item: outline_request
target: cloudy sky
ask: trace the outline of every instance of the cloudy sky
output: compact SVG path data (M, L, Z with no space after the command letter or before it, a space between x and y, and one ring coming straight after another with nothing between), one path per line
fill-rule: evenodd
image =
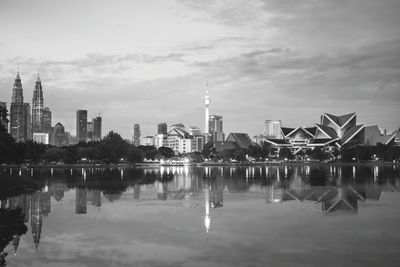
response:
M53 111L53 125L59 121L71 132L75 134L75 110L87 108L90 118L100 114L103 118L103 134L114 129L127 139L130 135L135 122L141 125L143 135L155 134L157 123L163 122L172 123L181 122L188 126L204 127L203 99L207 80L212 101L209 112L224 116L224 132L247 132L252 135L261 133L264 119L282 120L284 126L313 125L324 111L338 115L357 111L359 123L377 124L389 130L398 129L400 123L400 0L334 0L330 1L312 0L253 0L200 1L176 0L117 1L93 0L84 1L26 0L0 0L0 101L10 102L15 75L18 65L23 84L25 101L31 103L33 87L38 71L41 77L46 105Z

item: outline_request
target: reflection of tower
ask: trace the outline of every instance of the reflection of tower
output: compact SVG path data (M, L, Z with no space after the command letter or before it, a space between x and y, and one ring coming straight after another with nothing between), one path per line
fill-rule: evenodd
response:
M32 195L31 204L31 228L33 239L33 241L35 245L36 250L37 250L40 240L42 225L42 212L41 193L39 192Z
M208 181L205 181L204 185L205 187L205 191L204 189L205 195L205 213L204 222L206 230L207 235L208 233L210 228L211 222L211 220L209 212L209 185Z
M224 186L223 177L221 176L217 176L216 178L211 180L210 182L210 186L209 201L210 206L214 208L223 207L223 192Z
M205 143L209 142L208 141L209 127L209 106L211 102L211 100L208 93L208 89L206 89L205 100L205 125L204 132L206 140ZM206 84L206 87L208 87L208 84Z
M87 212L87 208L86 199L87 201L86 189L78 188L76 188L76 214L86 214Z
M133 200L134 199L140 199L140 187L139 183L135 183L134 186Z
M41 196L42 214L47 217L51 210L51 193L47 191L47 192L40 192Z
M17 251L19 246L20 240L20 235L16 234L14 234L13 238L12 243L14 250L14 255L17 255Z

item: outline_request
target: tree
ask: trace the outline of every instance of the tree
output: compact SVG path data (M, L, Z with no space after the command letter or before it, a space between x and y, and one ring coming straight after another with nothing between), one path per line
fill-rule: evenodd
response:
M174 156L175 156L175 155L174 151L170 148L168 147L163 147L165 146L158 148L159 153L165 158L170 158Z
M127 159L129 163L138 163L143 161L144 159L144 154L142 150L137 148L136 147L132 145L129 149L127 153Z
M110 131L106 137L104 137L102 144L102 153L104 157L104 158L108 158L112 163L117 163L120 159L125 157L127 152L129 148L129 144L117 133L112 131Z
M65 149L64 149L57 147L53 147L46 150L43 157L47 162L58 162L64 159L65 157Z
M284 147L280 149L279 152L279 157L282 158L292 159L293 157L293 155L290 149L285 147Z

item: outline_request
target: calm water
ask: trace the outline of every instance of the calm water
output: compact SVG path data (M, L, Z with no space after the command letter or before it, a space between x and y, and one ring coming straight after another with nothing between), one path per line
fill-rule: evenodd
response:
M337 167L279 166L238 168L224 167L164 167L152 169L103 169L99 168L75 169L0 169L0 178L24 176L40 182L40 191L11 196L9 192L1 197L0 222L0 247L8 266L322 266L400 266L400 169L395 166L377 167L363 167L351 166Z

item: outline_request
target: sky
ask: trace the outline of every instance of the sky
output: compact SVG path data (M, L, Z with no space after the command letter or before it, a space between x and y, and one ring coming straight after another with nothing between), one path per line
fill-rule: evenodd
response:
M53 111L53 125L60 121L70 133L75 134L76 110L87 109L89 119L100 114L103 119L103 136L111 129L130 139L134 123L140 123L143 136L156 134L158 123L184 123L186 127L197 126L204 129L204 96L207 81L211 100L210 114L223 115L225 133L244 132L254 135L262 133L265 119L280 120L285 127L309 126L318 123L323 112L340 115L356 111L358 122L368 125L377 125L390 131L399 128L400 98L400 1L396 0L303 0L204 0L200 1L178 0L115 1L95 0L80 1L38 0L0 0L0 101L11 102L12 89L18 66L23 85L25 102L32 103L32 94L36 77L40 73L44 94L44 103Z

